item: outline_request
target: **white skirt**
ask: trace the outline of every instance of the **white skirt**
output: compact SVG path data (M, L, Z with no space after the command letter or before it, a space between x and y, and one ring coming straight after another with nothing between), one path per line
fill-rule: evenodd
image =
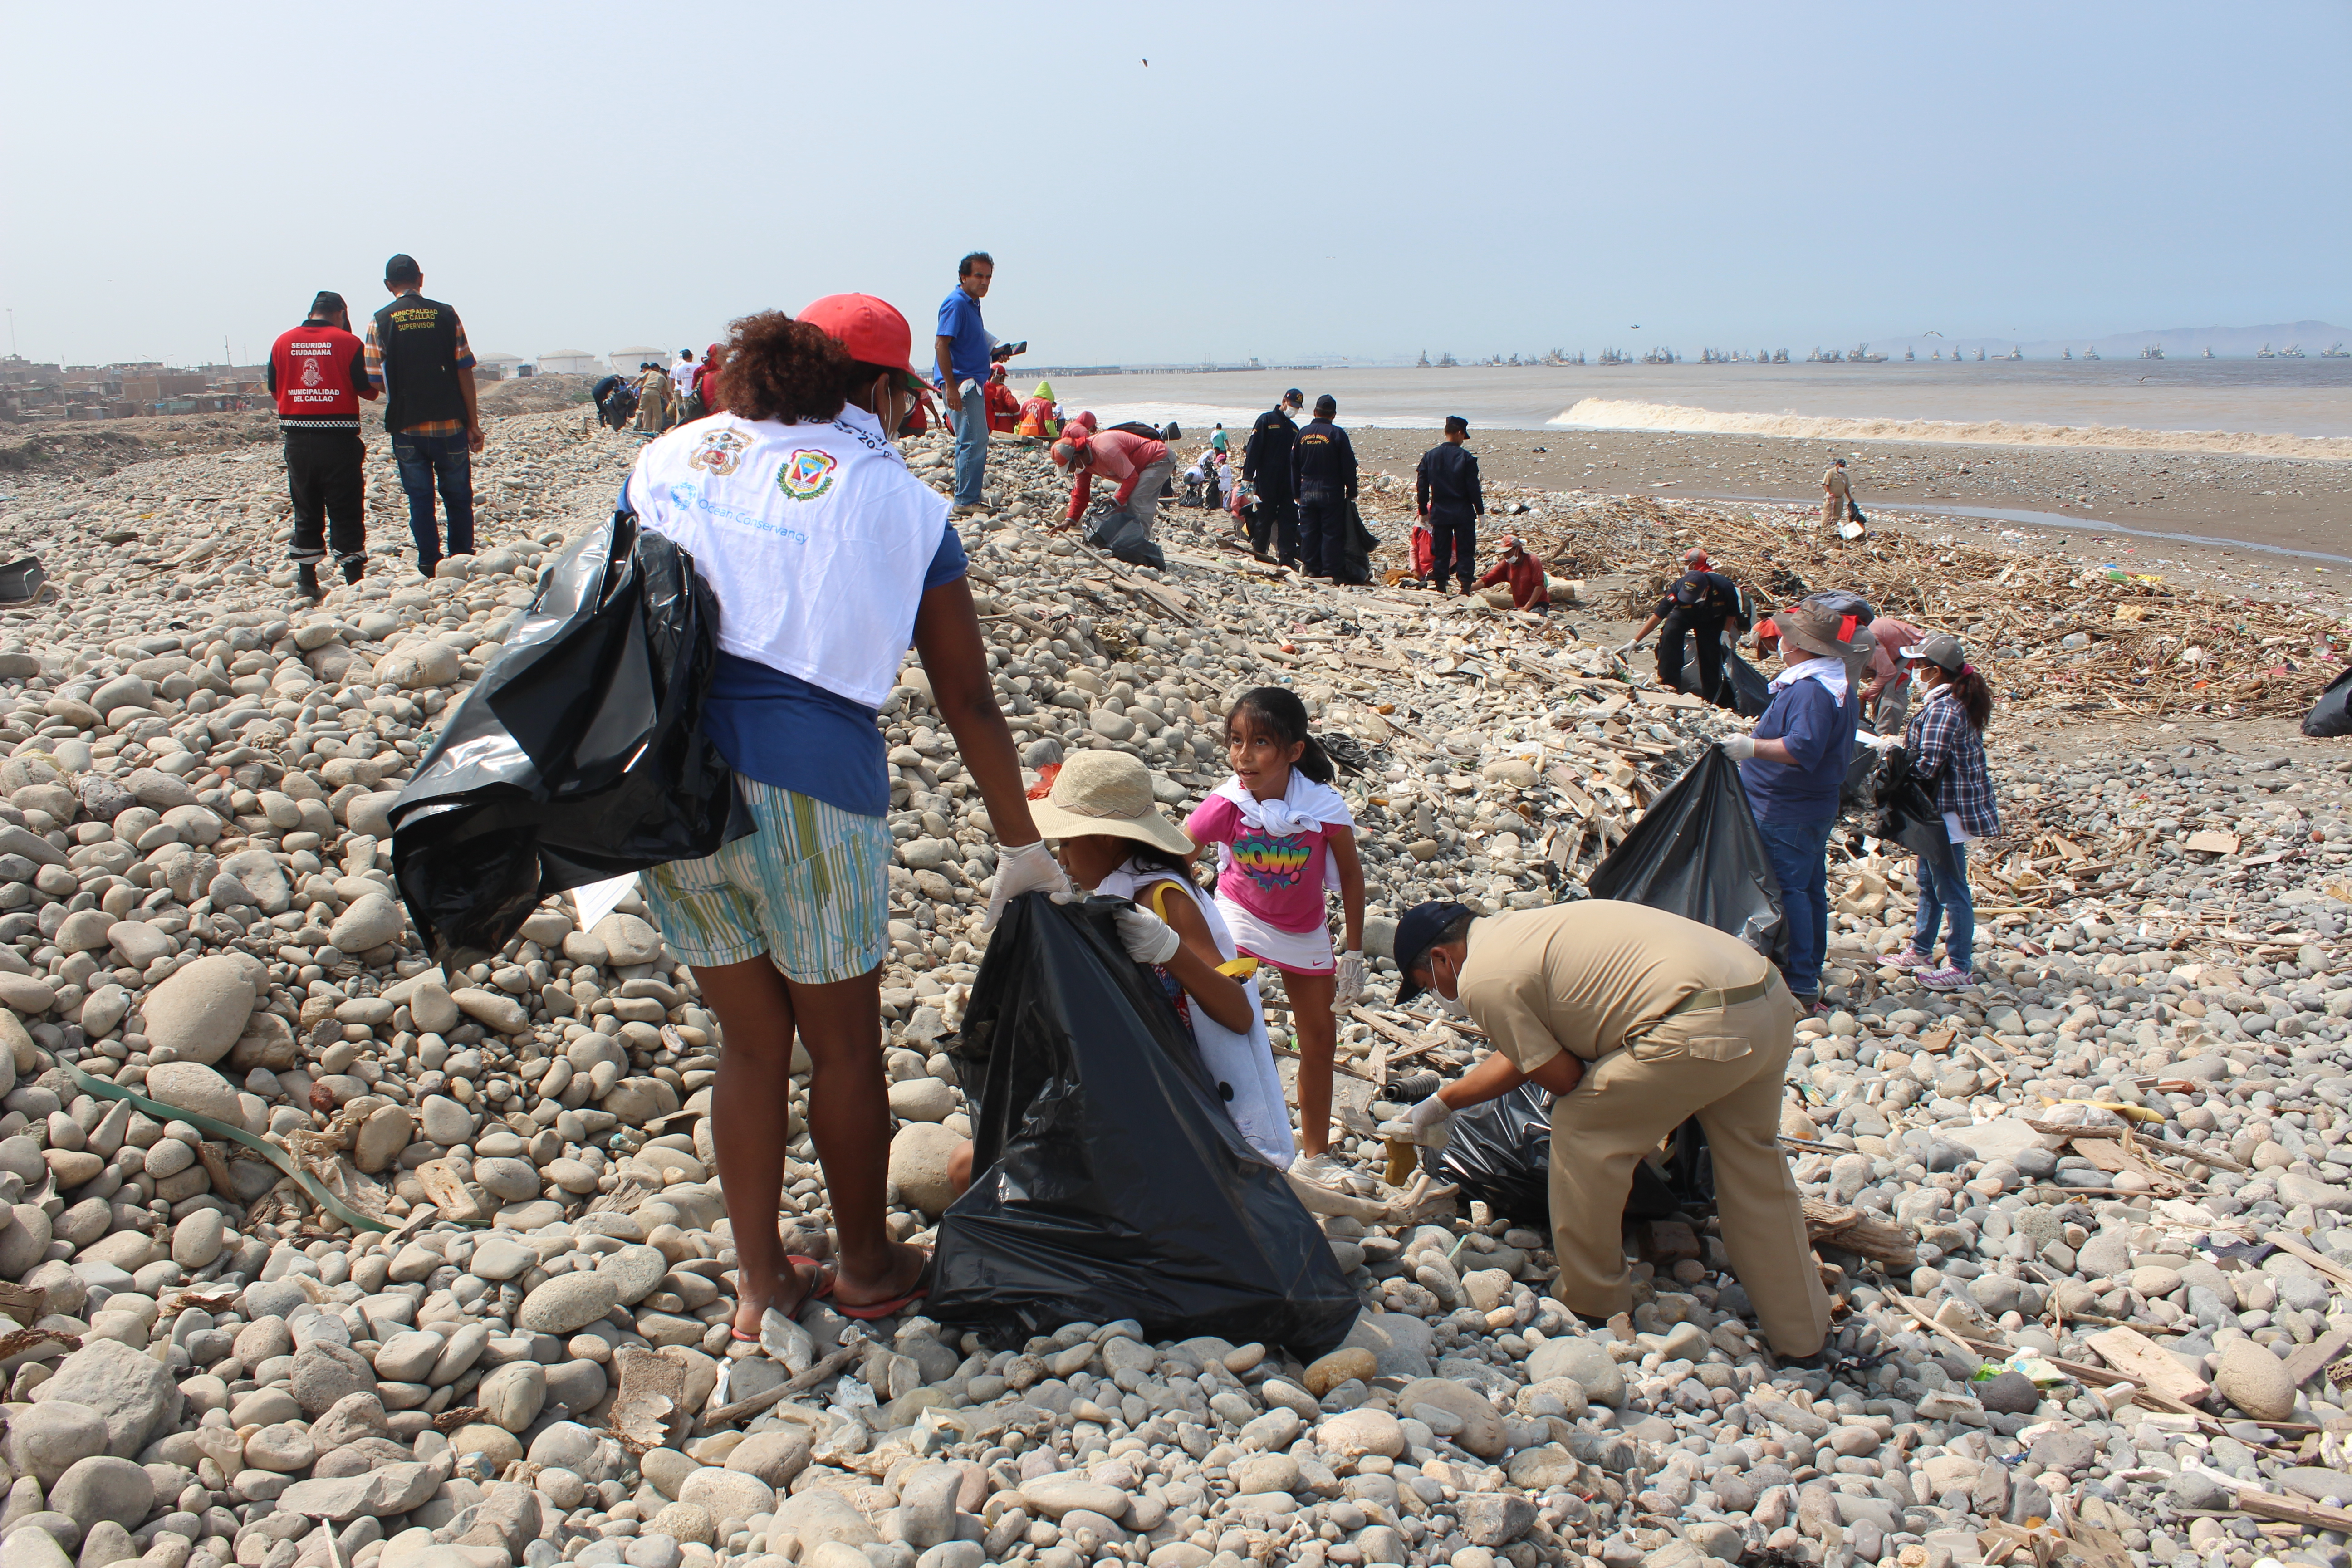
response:
M1333 948L1328 924L1307 932L1292 932L1275 928L1220 892L1214 900L1241 952L1255 957L1282 972L1314 974L1331 973L1335 969Z

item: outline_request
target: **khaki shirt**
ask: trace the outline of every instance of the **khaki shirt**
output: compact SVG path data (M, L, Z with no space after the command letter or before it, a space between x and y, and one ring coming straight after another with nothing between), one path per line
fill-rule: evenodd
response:
M1833 498L1843 499L1850 495L1850 480L1846 470L1833 466L1825 471L1822 482L1827 493Z
M1699 991L1752 984L1770 973L1770 963L1734 937L1679 916L1622 900L1589 900L1476 920L1472 923L1459 994L1475 1022L1524 1074L1564 1050L1590 1063L1650 1031L1685 998Z

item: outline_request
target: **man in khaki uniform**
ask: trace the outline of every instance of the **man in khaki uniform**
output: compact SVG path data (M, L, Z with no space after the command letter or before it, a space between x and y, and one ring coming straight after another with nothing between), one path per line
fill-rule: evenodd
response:
M1812 1260L1799 1191L1776 1140L1797 1006L1772 964L1735 938L1687 919L1626 901L1590 900L1476 920L1458 903L1423 903L1400 920L1394 946L1405 1002L1425 986L1459 1004L1496 1045L1495 1054L1406 1114L1415 1141L1440 1144L1453 1111L1498 1098L1529 1080L1553 1092L1549 1205L1559 1273L1554 1294L1580 1315L1600 1321L1632 1307L1631 1277L1622 1241L1622 1216L1636 1163L1688 1116L1697 1116L1712 1151L1723 1243L1772 1348L1784 1358L1809 1358L1823 1346L1830 1306Z
M1834 458L1824 473L1822 483L1825 495L1822 509L1822 520L1824 525L1832 529L1846 520L1851 501L1851 487L1844 458Z

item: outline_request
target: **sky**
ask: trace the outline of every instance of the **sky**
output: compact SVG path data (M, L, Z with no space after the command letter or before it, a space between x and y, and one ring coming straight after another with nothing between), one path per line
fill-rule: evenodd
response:
M385 257L410 251L483 353L706 344L735 316L857 289L897 303L923 343L964 251L993 253L991 330L1032 342L1030 364L1221 363L1729 344L1843 342L1924 333L2068 339L2171 325L2352 319L2352 208L2342 158L2352 139L2352 98L2327 81L2352 55L2352 6L2340 0L2210 4L1586 4L1045 5L474 4L343 9L287 5L58 6L4 0L0 59L0 292L19 353L39 362L256 360L323 287L373 310Z

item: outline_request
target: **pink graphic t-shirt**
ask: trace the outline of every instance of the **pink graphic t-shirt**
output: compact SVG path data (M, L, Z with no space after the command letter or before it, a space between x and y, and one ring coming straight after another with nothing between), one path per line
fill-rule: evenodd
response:
M1279 837L1250 827L1233 801L1213 795L1189 817L1184 829L1197 845L1223 844L1229 847L1233 861L1220 875L1217 892L1280 931L1297 932L1318 931L1326 926L1324 861L1328 834L1321 824L1296 836Z

